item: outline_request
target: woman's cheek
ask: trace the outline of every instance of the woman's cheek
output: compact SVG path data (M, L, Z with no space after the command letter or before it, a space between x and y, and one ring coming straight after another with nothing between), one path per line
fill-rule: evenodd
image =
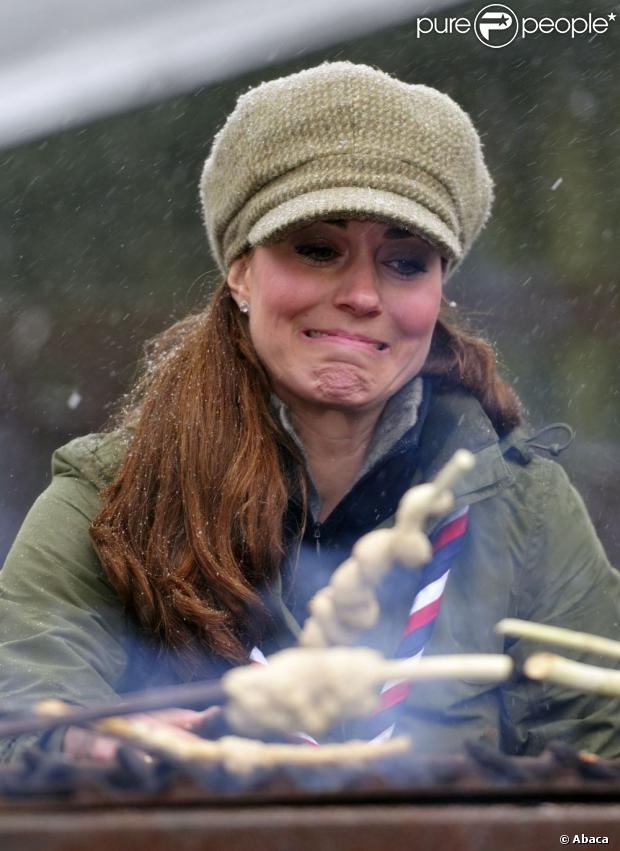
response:
M393 313L399 326L407 335L422 336L432 331L438 318L440 306L440 295L430 294L428 296L412 298L407 304L401 304Z
M269 287L264 287L261 295L265 313L275 318L291 318L310 309L315 305L317 298L313 289L305 286L300 282L293 282L288 278L284 280L280 279L272 280Z

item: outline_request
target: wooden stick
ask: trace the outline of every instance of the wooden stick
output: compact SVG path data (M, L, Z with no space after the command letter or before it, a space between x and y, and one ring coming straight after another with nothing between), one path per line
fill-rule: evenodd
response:
M220 681L198 684L170 687L135 694L118 701L81 707L54 706L52 701L43 701L28 710L30 714L0 720L0 737L12 738L19 735L41 733L56 727L74 725L79 726L111 716L123 716L173 707L182 708L186 707L204 709L209 706L228 703L228 697ZM489 654L463 654L444 657L430 657L412 661L406 660L389 660L377 667L376 682L383 682L387 679L414 680L443 679L464 676L487 681L496 681L504 679L510 674L512 663L509 657Z
M535 653L526 659L523 666L524 673L532 679L540 681L550 681L570 688L579 691L591 692L609 696L620 697L620 671L607 669L578 662L550 653Z
M575 631L559 627L545 625L523 620L507 618L498 622L495 627L497 634L529 639L541 642L620 659L620 642L588 633Z
M8 718L0 721L0 737L10 738L24 734L41 733L59 726L82 725L88 722L113 715L120 716L169 708L194 708L205 709L210 706L226 703L226 696L219 680L196 684L167 687L149 691L139 692L115 702L101 703L89 706L72 708L57 714L39 714L37 707L41 705L43 709L47 701L29 707L26 714L22 713L19 718Z
M387 660L380 668L381 679L407 681L469 678L483 682L503 681L509 677L513 669L513 661L509 656L498 654L455 654L434 657L430 656L412 660Z

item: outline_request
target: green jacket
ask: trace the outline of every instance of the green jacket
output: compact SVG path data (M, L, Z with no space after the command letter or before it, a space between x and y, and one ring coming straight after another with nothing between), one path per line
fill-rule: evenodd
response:
M620 575L610 568L581 499L558 464L534 455L517 432L500 442L477 401L464 393L434 394L421 431L419 463L413 484L430 478L462 445L476 453L476 468L456 487L456 504L470 506L469 530L463 547L454 561L438 617L424 654L509 652L519 664L537 647L528 641L506 641L493 633L493 625L503 617L518 617L617 638L620 631ZM143 653L136 624L125 616L89 541L88 526L100 507L98 492L112 477L126 448L118 433L80 437L53 453L53 482L33 505L0 572L0 695L6 708L53 696L79 704L107 699L136 688L176 683L180 681L165 657L150 665ZM610 757L620 757L620 701L574 693L559 687L518 680L496 689L467 679L445 683L419 684L412 690L400 728L410 732L420 752L453 753L467 740L486 739L510 753L535 754L551 739L558 739ZM402 599L402 611L391 611L382 621L382 629L369 634L368 643L391 655L412 599ZM299 628L274 587L281 623L277 644L291 644ZM37 738L24 737L0 744L0 758L12 759ZM609 659L572 655L593 663L611 666ZM44 740L50 748L60 744L59 732ZM346 726L345 735L355 735L355 723Z

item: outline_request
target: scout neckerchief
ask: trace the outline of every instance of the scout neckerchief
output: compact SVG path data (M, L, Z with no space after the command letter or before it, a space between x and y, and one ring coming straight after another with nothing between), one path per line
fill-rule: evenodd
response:
M467 528L469 507L465 506L444 519L430 537L434 555L431 560L423 569L420 584L401 635L395 658L402 659L416 659L421 657L432 633L438 614L453 560L462 547L464 536ZM380 698L380 704L376 714L376 720L382 719L388 725L373 739L378 741L388 738L393 734L397 715L411 692L412 682L390 681L383 686Z

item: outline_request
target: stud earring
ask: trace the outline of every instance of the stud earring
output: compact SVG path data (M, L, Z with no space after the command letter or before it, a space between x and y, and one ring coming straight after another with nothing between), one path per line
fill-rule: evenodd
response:
M242 300L239 304L239 309L241 313L245 315L249 314L250 309L250 305L249 304L246 300Z

